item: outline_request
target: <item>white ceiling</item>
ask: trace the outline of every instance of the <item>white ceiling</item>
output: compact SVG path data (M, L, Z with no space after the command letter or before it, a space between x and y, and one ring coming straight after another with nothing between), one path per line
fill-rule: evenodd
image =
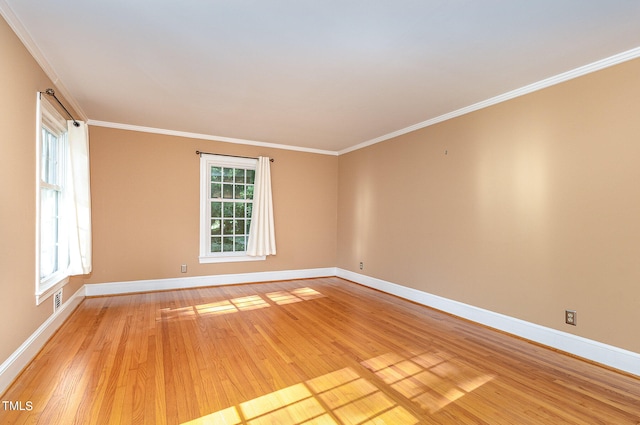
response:
M421 1L273 0L0 0L0 10L73 105L94 124L140 126L333 152L338 152L416 127L451 112L630 50L634 58L640 55L640 0L425 0Z

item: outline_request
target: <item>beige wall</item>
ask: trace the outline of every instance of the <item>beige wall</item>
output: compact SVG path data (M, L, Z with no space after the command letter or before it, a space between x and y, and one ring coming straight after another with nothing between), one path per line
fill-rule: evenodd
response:
M363 260L365 274L627 349L640 353L640 340L637 329L640 318L640 118L640 60L636 60L356 151L339 157L338 267L358 272L358 263ZM564 309L578 310L578 327L564 325Z
M93 272L85 283L95 283L237 273L334 267L336 262L337 195L338 159L332 156L209 141L92 126L90 131L91 159L93 239ZM277 256L268 256L266 261L215 264L199 264L199 159L195 150L225 154L255 156L262 155L276 158L271 168L277 247ZM180 264L188 264L188 274L180 273Z
M0 128L2 133L0 137L0 236L0 334L0 364L4 361L52 314L53 307L50 298L36 308L35 301L35 199L36 181L35 177L36 131L36 93L50 87L55 88L1 16L0 19ZM76 279L64 288L65 297L72 295L82 284Z

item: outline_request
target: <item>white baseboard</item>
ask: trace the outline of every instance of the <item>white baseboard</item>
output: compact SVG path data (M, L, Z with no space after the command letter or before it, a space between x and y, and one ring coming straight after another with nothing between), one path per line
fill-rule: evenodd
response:
M86 296L98 296L168 290L196 288L201 287L274 281L332 276L336 275L335 267L325 268L260 272L236 274L230 274L162 279L116 282L85 285Z
M37 355L44 345L72 313L85 297L84 286L78 290L59 308L57 312L51 315L26 341L0 365L0 396L5 391L14 380L21 372L33 359Z
M480 308L386 281L339 268L336 268L336 276L439 310L539 343L625 372L640 376L640 354L571 334Z

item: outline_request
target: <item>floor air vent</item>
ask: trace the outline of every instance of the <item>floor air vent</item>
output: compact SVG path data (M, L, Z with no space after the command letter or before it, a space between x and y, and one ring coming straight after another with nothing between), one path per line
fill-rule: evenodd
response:
M53 299L53 313L57 312L62 305L63 291L61 288L60 290L55 293Z

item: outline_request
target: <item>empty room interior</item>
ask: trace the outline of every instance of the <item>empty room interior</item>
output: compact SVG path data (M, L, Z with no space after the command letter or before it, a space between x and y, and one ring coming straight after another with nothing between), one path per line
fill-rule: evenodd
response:
M0 0L0 173L2 200L0 217L0 424L83 424L639 424L640 415L640 3L633 1L334 2L111 2Z

